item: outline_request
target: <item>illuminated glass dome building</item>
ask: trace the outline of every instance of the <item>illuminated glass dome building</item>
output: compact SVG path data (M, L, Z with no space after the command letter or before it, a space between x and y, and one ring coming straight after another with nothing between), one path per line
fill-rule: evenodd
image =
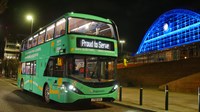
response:
M137 52L138 60L147 61L147 62L164 61L175 60L182 59L195 56L200 56L200 43L199 45L200 39L200 14L194 12L189 10L181 9L175 9L167 12L161 15L152 25L146 33L141 44Z

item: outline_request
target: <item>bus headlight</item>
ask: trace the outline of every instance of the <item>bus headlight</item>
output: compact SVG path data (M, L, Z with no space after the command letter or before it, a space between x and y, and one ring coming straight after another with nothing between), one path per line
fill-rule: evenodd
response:
M79 94L83 94L81 91L72 85L70 85L72 84L68 85L68 90L72 91Z
M69 85L68 88L69 90L76 91L76 89L73 85Z
M118 87L118 85L116 84L113 89L116 90Z
M80 94L84 94L82 92L73 85L67 82L65 82L61 85L60 89L62 89L60 90L66 92L66 93L70 91Z
M119 86L116 84L115 84L111 91L108 93L111 93L118 89Z

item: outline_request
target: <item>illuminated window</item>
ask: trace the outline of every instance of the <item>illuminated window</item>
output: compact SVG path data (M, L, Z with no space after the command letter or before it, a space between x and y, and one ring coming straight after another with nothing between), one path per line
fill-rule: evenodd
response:
M25 74L26 72L26 63L22 63L22 74Z
M22 51L26 50L27 48L27 40L24 40L22 44Z
M39 35L38 40L38 44L40 44L44 43L45 34L45 30L44 30L40 32Z
M32 47L32 43L33 37L30 37L28 40L27 49L28 47L28 49Z
M48 41L53 39L54 34L55 24L53 24L48 27L47 28L46 36L45 41Z
M56 38L65 34L66 24L66 20L67 19L63 18L57 22L56 25L55 31L56 29L55 33L55 36Z
M32 47L36 46L38 41L38 34L37 34L35 35L34 36L32 42Z
M109 24L102 22L90 20L77 18L68 18L69 23L68 26L68 33L74 33L85 34L90 35L101 36L113 38L115 37L115 32L114 34L113 26L110 24Z
M31 71L30 67L31 69L30 64L30 62L28 62L26 63L25 72L26 74L30 74L31 73L30 69Z
M28 74L35 75L36 73L36 61L30 61L32 62L22 63L22 74Z

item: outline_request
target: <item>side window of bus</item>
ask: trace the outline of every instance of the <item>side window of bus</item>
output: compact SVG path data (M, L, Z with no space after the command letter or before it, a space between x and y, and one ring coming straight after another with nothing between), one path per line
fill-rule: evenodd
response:
M39 35L38 40L38 44L40 44L44 43L45 34L45 30L44 30L40 32Z
M26 63L22 63L22 74L26 74Z
M56 23L55 34L55 38L59 37L65 34L66 23L66 19L64 18L63 18Z
M22 63L22 74L28 74L35 75L36 73L36 61L32 61L30 62Z
M36 75L36 61L34 61L33 64L33 74Z
M26 50L27 48L27 40L25 40L23 46L23 50Z
M27 49L27 41L25 41L27 40L23 41L21 49L21 51L23 51Z
M31 63L30 61L30 74L35 75L36 73L36 61L32 61Z
M26 74L30 74L30 62L28 62L26 63L25 72Z
M32 47L32 39L34 38L30 37L28 40L27 47L28 49Z
M48 62L47 67L46 67L44 75L47 76L52 76L53 75L53 71L54 65L53 66L54 60L55 59L50 59Z
M54 34L55 24L50 25L48 28L47 26L46 38L45 36L45 41L49 41L49 40L53 39Z
M38 34L34 35L32 42L32 47L36 46L37 44L38 38Z

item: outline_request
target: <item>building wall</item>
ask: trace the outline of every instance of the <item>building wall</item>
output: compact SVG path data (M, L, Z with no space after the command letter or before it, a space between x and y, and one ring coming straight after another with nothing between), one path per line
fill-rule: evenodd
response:
M14 43L15 42L10 42L6 40L5 42L4 53L4 59L18 59L19 58L20 50L20 44L18 42Z
M169 49L160 51L157 51L149 53L138 55L137 54L134 58L133 56L135 63L147 63L160 62L173 61L178 60L191 58L196 57L200 57L200 43L194 43L196 44L191 44L182 46Z

